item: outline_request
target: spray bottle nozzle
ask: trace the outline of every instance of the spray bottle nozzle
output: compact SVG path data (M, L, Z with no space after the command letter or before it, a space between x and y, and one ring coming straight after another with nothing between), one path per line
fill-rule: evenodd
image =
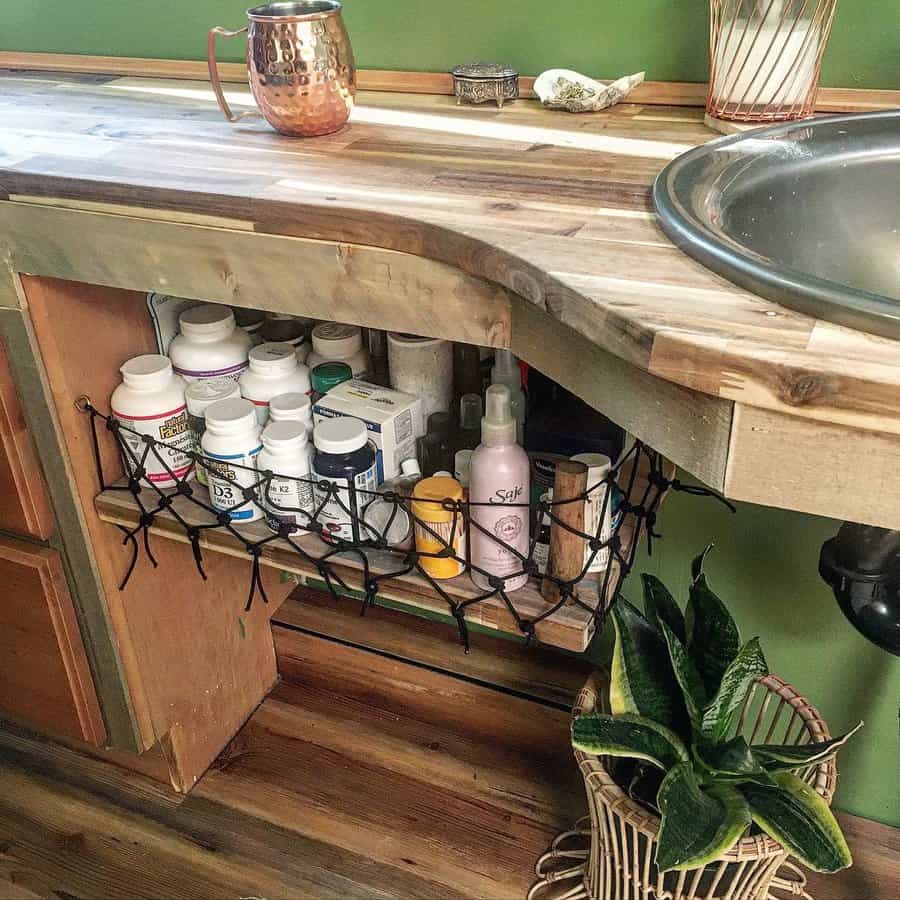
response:
M485 395L485 415L482 421L482 442L489 445L504 445L516 442L516 423L511 411L511 397L509 389L505 385L495 384L488 388Z

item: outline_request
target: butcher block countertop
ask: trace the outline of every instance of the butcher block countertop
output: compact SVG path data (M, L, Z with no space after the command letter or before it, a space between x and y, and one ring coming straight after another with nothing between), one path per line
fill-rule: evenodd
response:
M224 222L258 233L383 248L447 264L510 292L576 332L607 355L699 397L804 423L877 433L897 462L900 430L900 343L818 321L746 292L705 269L672 244L657 224L649 193L655 176L673 157L715 136L704 127L702 109L624 104L602 113L575 115L543 109L536 101L521 100L503 107L458 105L448 96L361 92L350 125L335 135L305 140L280 137L261 118L228 125L204 82L8 72L0 89L0 196L16 205L64 206L108 211L111 205L151 210L158 220ZM251 106L248 90L232 84L226 91L235 108ZM787 500L782 505L819 512L829 509ZM734 489L730 494L756 500L751 489ZM760 431L755 419L746 434Z

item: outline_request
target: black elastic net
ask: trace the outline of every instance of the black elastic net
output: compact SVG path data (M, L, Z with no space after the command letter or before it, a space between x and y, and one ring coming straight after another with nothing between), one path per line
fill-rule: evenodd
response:
M568 604L575 604L590 613L599 632L635 559L639 539L622 541L624 528L637 537L644 529L650 551L656 537L656 515L663 496L669 489L716 498L734 511L730 503L715 492L666 477L662 455L638 441L621 457L604 480L577 496L533 503L478 504L463 500L414 500L418 504L432 503L452 515L450 529L442 534L413 511L413 499L391 491L373 492L339 486L320 478L298 478L230 463L232 469L253 473L252 484L246 488L217 469L216 478L228 480L240 502L231 508L235 512L258 505L265 511L277 505L277 513L297 515L302 528L282 522L262 537L211 505L208 491L188 474L173 471L163 451L180 452L197 465L217 463L205 455L139 433L113 417L102 414L85 397L78 407L88 414L100 490L130 492L140 513L136 526L119 526L131 555L119 588L123 591L139 560L141 545L152 566L158 567L150 546L150 530L162 515L180 525L191 546L199 577L206 580L200 541L206 531L217 529L228 533L241 542L252 564L245 610L249 610L258 594L267 603L259 562L266 547L295 553L307 571L314 569L335 597L358 589L347 584L335 564L352 560L358 565L364 596L361 612L374 603L383 583L414 573L421 576L457 623L462 643L469 650L466 610L491 598L499 598L526 639L534 640L536 627ZM581 572L566 581L549 572L541 574L534 556L544 519L582 539L588 549ZM483 527L472 514L478 506L525 508L531 525L528 552L523 553ZM476 530L519 559L520 568L501 578L472 564L459 544L468 547ZM463 575L478 572L490 587L466 598L454 597L445 589L447 582L432 576L421 563L429 558L455 560ZM506 591L505 583L525 574L541 586L548 580L558 588L558 598L535 616L521 614L515 591ZM560 506L585 502L595 490L603 493L598 532L592 535L572 528L558 517ZM400 510L408 516L414 530L432 539L439 547L430 552L391 546L386 538ZM274 481L317 483L318 497L310 510L274 502L271 490ZM128 476L126 483L108 484L103 470L99 432L106 431L116 443ZM354 537L351 541L329 535L319 517L327 500L336 500L351 522ZM375 498L393 507L381 530L365 518L366 508ZM145 478L149 461L168 474L170 486L162 487ZM606 569L585 581L597 554L609 554ZM178 497L189 504L191 522L175 506Z

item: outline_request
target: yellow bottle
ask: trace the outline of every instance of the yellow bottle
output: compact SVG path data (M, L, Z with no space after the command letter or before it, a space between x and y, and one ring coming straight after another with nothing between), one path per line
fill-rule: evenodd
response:
M465 522L461 513L445 508L443 500L460 501L463 497L463 488L455 478L443 476L436 476L420 480L414 488L411 509L415 520L415 539L417 552L424 554L436 554L451 546L457 558L422 556L418 559L422 569L435 579L449 579L460 575L465 569L464 559L466 551Z

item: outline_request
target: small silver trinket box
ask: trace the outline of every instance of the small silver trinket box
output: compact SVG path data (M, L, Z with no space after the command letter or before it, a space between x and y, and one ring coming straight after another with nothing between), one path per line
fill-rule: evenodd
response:
M505 101L519 98L519 74L517 70L509 66L493 63L472 63L454 67L451 71L457 103L468 102L477 104L493 100L501 109Z

